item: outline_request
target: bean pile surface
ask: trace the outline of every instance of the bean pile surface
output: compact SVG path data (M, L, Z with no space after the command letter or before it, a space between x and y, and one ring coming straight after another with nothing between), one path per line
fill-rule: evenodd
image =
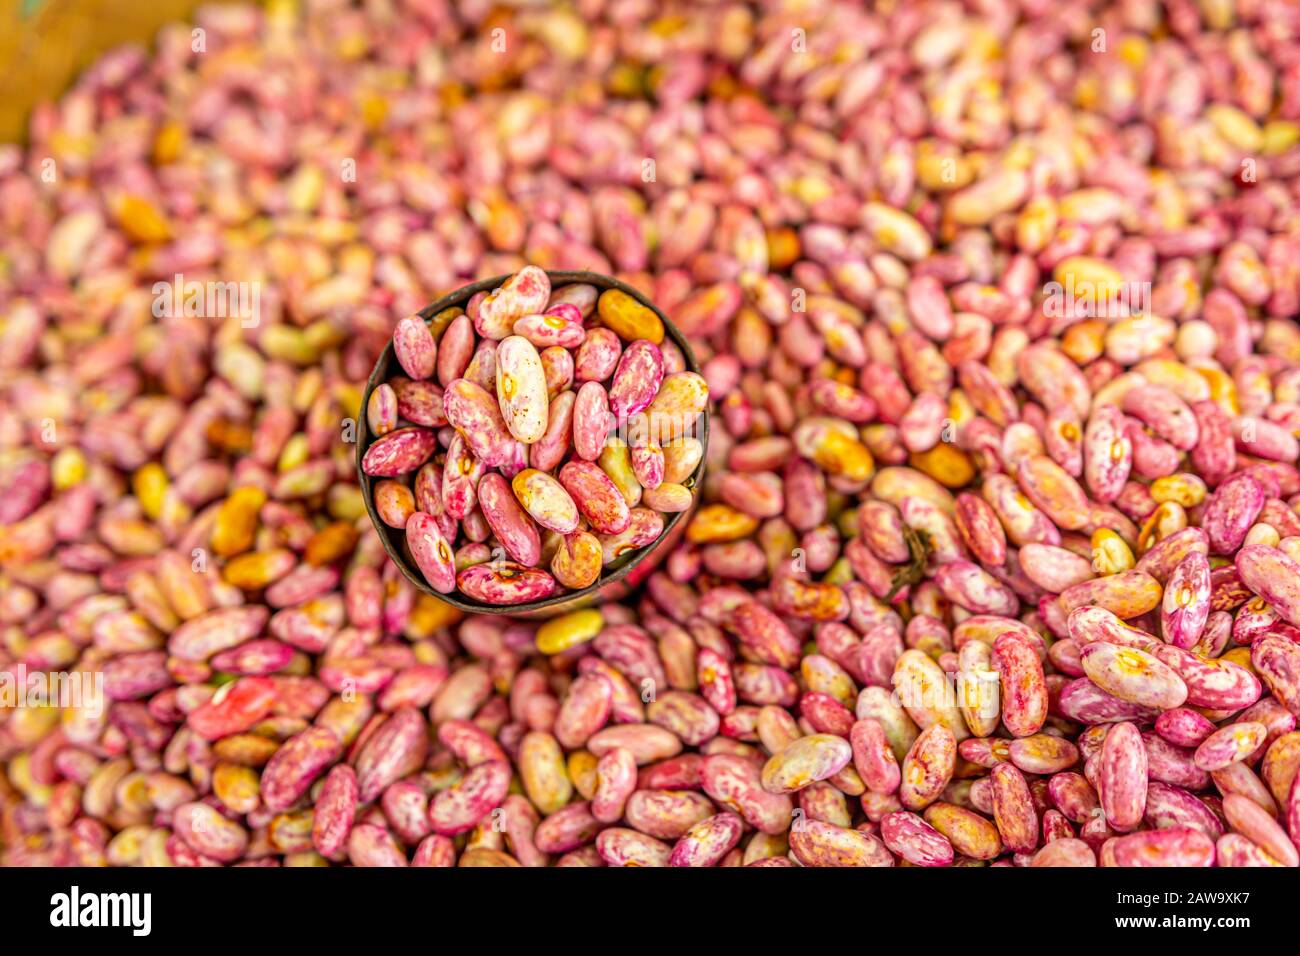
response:
M1282 0L988 0L880 3L599 0L508 7L479 0L270 0L266 7L218 6L161 32L153 48L113 51L33 117L28 147L0 146L0 756L0 862L10 865L1197 865L1298 865L1300 833L1300 219L1300 7ZM364 381L404 317L472 280L535 268L613 274L644 292L692 342L713 409L706 475L681 542L632 597L541 622L459 613L413 587L387 560L354 478ZM435 465L458 443L485 459L444 399Z

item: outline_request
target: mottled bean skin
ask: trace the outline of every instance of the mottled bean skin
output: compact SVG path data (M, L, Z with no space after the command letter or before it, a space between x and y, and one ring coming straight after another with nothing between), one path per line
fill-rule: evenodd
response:
M282 4L195 12L215 56L185 49L190 26L166 25L151 46L111 49L32 116L24 143L0 147L0 670L104 676L102 702L0 709L0 865L757 866L1271 865L1300 863L1300 562L1300 254L1292 205L1300 189L1300 83L1294 10L1280 3L1091 4L1004 3L811 3L423 5L410 17L384 4ZM254 314L175 294L155 278L204 276L257 288ZM1088 51L1079 40L1096 25L1121 48ZM1142 302L1096 299L1141 288Z
M1140 821L1146 804L1147 786L1147 754L1139 733L1132 723L1122 722L1112 726L1107 733L1100 757L1098 778L1102 809L1110 826L1122 833L1134 829Z
M998 673L1002 690L1001 714L1003 723L1012 734L1018 737L1025 737L1037 733L1047 718L1048 708L1048 694L1041 663L1033 649L1025 640L1013 634L1004 634L994 641L991 664Z

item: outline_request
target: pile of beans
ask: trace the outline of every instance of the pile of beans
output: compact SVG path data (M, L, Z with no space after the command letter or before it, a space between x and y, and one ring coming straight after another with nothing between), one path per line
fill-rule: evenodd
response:
M705 449L694 433L708 402L708 383L692 370L655 313L622 290L574 282L552 291L547 272L529 265L491 293L476 293L462 309L451 307L426 322L419 314L399 321L394 333L394 354L405 375L375 387L367 402L368 425L381 438L367 449L361 465L367 475L388 476L373 488L376 511L387 526L403 530L406 548L428 583L441 594L456 591L487 604L514 605L553 597L561 588L581 589L595 584L604 568L661 539L665 514L689 510L695 498L690 483ZM589 329L583 325L595 312L603 324Z
M160 33L155 49L111 52L32 121L29 147L0 150L0 669L103 679L107 702L0 708L0 862L17 865L1297 865L1300 834L1300 326L1300 8L1281 0L923 0L895 3L596 0L505 7L482 0L272 0L265 9L218 7ZM636 595L543 622L461 614L414 588L386 559L353 477L363 383L401 318L473 280L531 267L613 274L646 294L691 339L714 405L706 474L682 541ZM159 298L176 277L260 289L256 320Z

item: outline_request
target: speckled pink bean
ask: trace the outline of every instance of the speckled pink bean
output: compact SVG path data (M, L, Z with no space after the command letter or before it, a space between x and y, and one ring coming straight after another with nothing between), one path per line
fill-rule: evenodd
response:
M1228 725L1218 730L1197 746L1193 759L1197 767L1208 772L1218 770L1247 758L1262 744L1268 731L1262 723L1243 721Z
M1046 734L1036 734L1030 737L1018 738L1010 742L1008 749L1008 757L1015 766L1026 773L1048 775L1061 772L1075 765L1079 759L1079 752L1077 746L1067 739Z
M736 708L737 700L735 683L732 675L729 661L721 654L709 647L700 647L696 659L696 676L700 694L719 715L726 716Z
M847 740L832 734L812 734L795 740L773 755L764 765L761 775L761 786L770 793L791 793L833 776L852 760L852 750Z
M594 818L602 823L614 823L623 817L627 800L638 787L637 760L627 747L615 746L600 756L596 766L597 787L591 802L591 812Z
M491 761L507 762L507 758L500 746L488 733L476 724L467 719L453 718L440 723L438 729L438 740L444 746L462 763L469 768Z
M473 717L493 694L493 680L488 668L480 664L471 664L459 668L448 677L439 689L429 711L430 721L439 725L448 720L465 720ZM468 754L457 753L457 758L468 764L473 763Z
M668 864L676 867L705 867L716 866L729 851L739 843L743 827L742 819L734 813L724 812L710 817L695 824L683 834L674 846Z
M1080 824L1092 819L1100 804L1095 791L1086 779L1080 773L1063 772L1054 774L1048 782L1048 794L1053 805L1073 823Z
M388 785L416 770L422 765L428 748L426 723L419 711L413 708L403 708L388 717L368 739L358 754L354 764L358 779L358 796L361 803L369 803L381 794Z
M212 660L212 666L219 671L241 675L261 675L273 673L285 667L293 657L294 649L288 645L272 639L261 639L248 642L216 655ZM105 665L106 687L108 691L110 668ZM117 661L123 661L128 659L118 657Z
M1198 424L1198 440L1190 455L1191 461L1198 474L1211 486L1215 486L1232 473L1236 465L1236 453L1231 419L1216 401L1204 400L1193 403L1191 407Z
M629 344L623 352L615 370L608 394L610 410L616 418L623 419L636 415L647 408L656 396L664 376L663 356L659 347L645 340L638 340Z
M1245 762L1240 762L1210 773L1214 785L1222 795L1237 793L1255 802L1271 816L1277 815L1278 807L1269 790L1267 785Z
M649 721L668 730L689 746L701 746L718 734L719 716L701 696L686 691L668 690L660 692L647 706L646 713Z
M537 349L528 339L518 335L512 335L499 342L496 355L496 381L495 392L502 419L511 435L520 442L531 445L544 435L547 427L549 406L545 375Z
M358 808L358 788L354 769L343 763L332 768L325 778L317 798L313 813L312 830L312 842L317 851L329 860L338 858L346 844Z
M619 363L622 348L621 341L616 333L607 328L595 328L588 331L586 338L575 353L574 378L576 382L604 382L612 376Z
M477 489L479 504L483 515L495 536L507 553L522 565L531 566L538 564L541 558L541 536L534 521L519 504L507 480L497 473L491 472L481 478Z
M1114 501L1119 495L1129 477L1133 462L1133 449L1127 434L1124 415L1114 405L1101 405L1093 411L1088 420L1084 435L1084 477L1089 491L1096 501L1104 503Z
M1013 765L1003 762L994 767L990 773L993 818L1004 844L1008 849L1018 852L1030 852L1037 847L1039 840L1039 823L1028 786L1022 773Z
M496 363L497 341L490 339L482 339L478 344L471 359L462 376L466 380L477 385L489 394L494 394L496 381ZM450 388L454 381L446 386Z
M272 608L279 608L297 605L312 599L326 595L338 586L341 570L335 566L314 567L306 564L301 564L288 574L269 587L263 594L263 601Z
M1012 591L983 569L968 561L955 560L942 565L935 571L932 579L947 599L975 614L996 614L1014 616L1019 608L1019 600Z
M379 695L377 702L380 711L392 712L407 706L424 707L431 701L448 677L448 670L444 666L432 664L414 664L399 671Z
M435 518L423 512L416 511L410 516L406 525L406 539L412 558L430 585L440 593L450 593L456 589L456 572L454 555Z
M598 758L619 746L629 750L639 766L675 756L682 751L682 742L672 733L658 726L644 724L625 724L604 728L590 737L587 742L587 749Z
M791 853L802 865L812 867L889 867L894 865L894 860L882 842L868 833L814 820L805 820L790 829L789 840Z
M809 398L829 415L857 423L869 422L877 417L878 408L874 400L863 392L835 380L822 378L814 381L809 385ZM724 390L714 389L711 381L710 386L712 391L722 394Z
M381 797L380 805L391 830L407 845L417 844L430 830L428 815L429 799L423 788L413 780L396 781L385 789Z
M609 719L612 707L613 688L608 680L601 674L588 674L577 677L570 686L561 702L552 733L567 750L582 747L590 737L602 728Z
M1193 550L1176 566L1166 582L1161 609L1161 632L1166 642L1181 648L1192 648L1200 638L1209 614L1211 589L1209 564L1205 556Z
M1023 737L1035 734L1042 728L1048 714L1048 692L1039 657L1030 644L1016 634L1003 634L994 641L991 665L998 672L1001 689L1001 714L1003 723L1014 736Z
M1097 866L1094 852L1087 842L1081 839L1067 837L1051 841L1035 853L1030 863L1030 867L1065 867L1084 868Z
M629 454L634 474L641 485L648 491L658 489L663 482L665 467L665 458L661 447L656 443L632 444L629 450Z
M999 566L1005 563L1007 556L1006 534L994 510L985 500L970 492L962 492L956 499L955 521L962 538L975 556L985 564ZM888 559L896 562L907 561L908 555L904 544L901 556Z
M1147 790L1147 753L1141 735L1132 723L1122 722L1111 727L1107 733L1100 757L1098 776L1101 804L1110 827L1122 832L1133 830L1141 821L1146 802Z
M540 351L540 359L543 369L548 397L553 401L556 396L572 387L574 383L574 361L572 353L559 346L551 346ZM548 417L548 431L552 428Z
M1242 582L1266 601L1282 617L1292 625L1300 628L1300 562L1279 549L1260 545L1247 545L1235 557L1235 565Z
M1152 655L1178 673L1187 689L1186 705L1193 707L1207 707L1212 709L1233 711L1249 706L1260 698L1262 691L1260 679L1247 668L1227 660L1217 659L1203 659L1192 653L1169 645L1156 645L1151 650ZM1252 651L1252 665L1254 654L1254 645Z
M546 867L549 861L548 854L536 845L535 836L540 820L539 814L526 797L515 794L507 796L502 803L494 823L497 828L503 830L511 854L525 867Z
M1249 415L1242 415L1232 425L1237 451L1257 457L1292 464L1300 455L1300 442L1288 428L1275 422Z
M497 289L483 298L478 304L474 325L479 334L487 338L499 340L509 335L516 321L526 315L543 312L550 298L551 292L549 276L537 266L529 265L513 274Z
M616 485L602 469L588 461L575 460L566 463L559 473L559 481L595 532L602 534L618 534L627 530L631 523L631 511Z
M947 402L934 392L924 392L916 396L898 423L899 435L904 445L912 452L923 452L934 448L940 441L948 411Z
M1181 867L1208 867L1214 863L1214 841L1195 828L1182 827L1145 831L1117 837L1107 845L1114 865L1122 867L1174 866Z
M950 865L954 858L953 848L949 840L913 812L898 811L885 815L880 821L880 837L889 849L912 865L926 867Z
M1281 637L1267 635L1251 645L1251 663L1260 679L1278 701L1284 705L1292 714L1300 718L1300 645Z
M638 787L645 789L701 789L701 771L705 758L701 753L682 754L640 769L638 779Z
M1009 476L994 473L986 478L981 488L981 495L994 511L1009 541L1018 547L1033 542L1059 544L1061 540L1060 531L1048 516L1031 503L1021 492L1019 485Z
M420 427L407 427L390 432L380 438L367 450L362 462L362 469L368 475L376 477L396 477L416 470L433 455L438 446L436 431Z
M437 792L430 804L428 811L429 823L434 832L447 836L453 836L468 831L498 806L507 794L511 777L510 764L499 761L488 761L472 767L453 787Z
M1209 785L1210 775L1193 763L1193 750L1170 744L1156 733L1144 732L1142 737L1147 756L1148 775L1151 780L1198 791Z
M926 729L918 736L902 762L901 781L898 791L899 799L904 807L911 810L921 810L939 798L952 776L955 767L957 752L957 742L951 731L941 724L934 724Z
M1188 827L1198 830L1212 840L1217 840L1223 831L1223 827L1215 813L1191 792L1183 788L1153 780L1148 783L1148 792L1144 820L1147 826L1153 829Z
M380 383L372 392L367 404L367 422L371 431L377 436L382 436L396 429L398 419L397 397L392 387L386 383Z
M1224 813L1231 828L1262 848L1266 852L1285 866L1294 868L1300 865L1300 851L1276 819L1252 800L1239 794L1231 793L1224 797L1223 804Z
M410 516L415 510L415 499L409 488L395 481L383 480L374 485L374 502L376 511L385 524L396 529L404 529Z
M740 604L731 611L724 623L725 628L737 637L741 643L752 652L756 659L788 670L797 667L801 658L801 645L799 640L781 618L757 601L749 600Z
M1059 606L1067 614L1084 605L1097 605L1122 618L1131 619L1152 610L1159 605L1163 592L1158 580L1137 568L1101 577L1067 588L1058 599Z
M568 853L589 843L601 830L602 822L593 815L589 803L576 801L549 815L538 824L532 836L537 849L545 853Z
M581 283L571 283L552 290L546 305L548 311L556 306L564 304L571 305L577 308L580 318L585 319L591 316L595 309L599 294L599 290L593 285Z
M664 842L631 829L613 827L602 831L596 839L596 847L602 859L610 866L664 867L669 865L671 847Z
M1208 718L1196 711L1186 708L1178 708L1163 712L1155 721L1155 730L1163 738L1172 744L1182 747L1197 747L1216 731L1215 725Z
M205 803L191 802L176 807L172 814L172 827L175 833L197 852L206 857L224 862L231 862L243 856L249 841L248 833L240 824L223 816L219 811Z
M923 531L929 536L930 558L934 564L939 565L960 561L968 562L970 557L951 514L948 509L924 498L912 496L904 498L899 507L904 522L914 530ZM787 491L787 496L793 492Z
M102 668L104 679L104 693L111 700L132 700L148 697L172 684L172 678L166 667L166 654L161 651L145 651L138 653L126 654L105 662ZM250 642L230 651L223 652L213 659L214 667L227 655L232 654L259 642ZM239 670L235 673L250 673L245 670ZM267 642L282 647L278 642ZM235 659L227 658L227 663Z
M878 720L868 718L855 721L851 729L849 738L853 753L854 766L868 789L876 793L891 794L897 791L901 782L901 772L882 725Z
M586 333L576 308L562 305L543 314L536 313L524 316L514 322L512 329L514 335L526 339L538 349L557 347L568 349L578 348L585 339Z
M433 373L436 366L436 345L427 323L421 316L415 315L402 318L395 327L393 338L394 355L407 375L416 380L428 379Z
M580 519L578 508L567 490L552 476L536 469L528 468L515 475L511 487L515 497L537 524L543 528L561 534L568 534L577 530Z
M1262 867L1276 867L1282 865L1260 847L1239 833L1227 833L1220 836L1215 846L1215 866L1227 868Z
M434 517L443 535L449 542L455 540L459 531L458 518L447 512L444 496L444 473L442 467L435 462L431 461L423 465L416 474L413 491L415 510L424 512Z
M760 769L752 760L726 753L719 753L707 756L701 766L700 781L705 793L715 802L738 813L752 826L764 833L775 835L785 833L790 827L794 806L789 794L771 794L763 788L760 781Z
M356 824L349 833L347 846L348 858L353 865L360 867L390 867L395 868L408 866L408 861L389 831L380 825L368 822Z
M476 340L472 320L466 315L459 315L448 325L438 342L436 361L437 380L445 387L463 375L474 353Z
M421 426L439 428L447 424L443 389L429 381L419 381L404 379L394 379L391 384L397 399L399 417Z
M261 634L271 613L264 606L250 605L213 610L188 620L173 632L168 642L168 651L174 657L192 661L204 661L219 652L243 643Z
M1229 478L1218 487L1206 502L1201 519L1201 526L1207 534L1211 552L1217 554L1233 554L1241 547L1247 532L1256 519L1265 502L1266 497L1263 487L1250 475L1242 473Z
M598 382L588 380L578 391L573 411L573 449L582 460L594 461L599 457L615 418L610 411L608 398L605 388Z
M576 394L572 391L563 391L550 402L547 430L539 440L529 448L529 466L542 471L551 471L560 465L571 447L573 432L573 414L576 402Z
M473 454L463 436L457 431L448 447L446 459L442 470L441 501L447 515L456 520L464 519L473 509L477 501L477 487L486 470L485 465Z
M491 469L508 464L516 453L517 442L507 426L496 397L469 379L458 379L447 386L443 396L447 421L460 432L476 457Z
M1094 575L1091 560L1067 549L1050 545L1031 543L1023 546L1018 553L1018 562L1026 577L1036 585L1046 591L1058 594L1070 587L1092 579Z
M285 742L269 761L262 773L260 790L263 802L268 809L279 811L292 806L318 776L339 759L342 754L342 744L332 731L319 727L310 727Z
M860 506L857 514L859 534L861 539L879 560L890 563L903 563L911 557L904 536L904 525L896 507L883 501L867 501ZM957 505L960 509L960 497Z
M1105 691L1119 698L1141 706L1166 710L1178 707L1188 698L1188 688L1178 672L1154 654L1161 648L1153 648L1151 653L1131 647L1124 647L1104 641L1097 641L1082 647L1080 654L1081 663L1088 677Z
M1199 437L1199 428L1196 416L1184 401L1169 389L1158 385L1141 385L1126 392L1122 402L1123 411L1136 417L1152 429L1162 438L1181 450L1186 451L1195 447Z

